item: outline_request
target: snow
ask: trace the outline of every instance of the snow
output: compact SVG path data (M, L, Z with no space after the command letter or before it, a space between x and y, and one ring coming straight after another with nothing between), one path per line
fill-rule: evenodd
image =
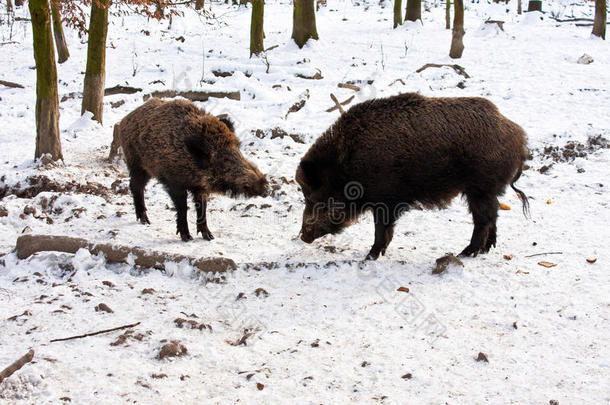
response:
M608 198L609 149L600 148L539 173L553 161L542 153L545 147L563 147L570 141L583 143L597 135L610 139L610 53L608 42L590 38L591 28L553 21L550 11L559 18L592 16L592 3L544 2L548 13L516 13L516 4L465 3L465 53L459 61L447 57L452 33L444 28L444 2L428 2L422 22L392 30L392 9L375 3L331 1L316 14L320 41L310 41L301 51L290 40L291 5L286 1L266 3L265 46L280 45L267 53L269 69L261 58L248 58L250 8L211 3L217 19L208 24L191 11L169 24L136 17L112 17L107 50L107 88L119 84L152 90L197 88L241 92L242 100L215 99L199 104L214 114L228 113L235 121L243 150L280 189L272 197L236 200L217 195L209 204L209 226L216 240L182 243L176 235L170 199L159 184L151 181L145 191L151 226L136 223L130 195L111 192L107 195L44 192L30 199L9 195L0 201L7 214L0 223L0 329L0 369L34 348L35 359L0 385L0 403L55 403L69 397L73 403L135 401L142 402L275 403L292 398L304 403L549 403L610 403L610 352L606 341L610 332L609 211ZM325 237L308 246L298 239L303 201L293 177L297 164L310 145L339 115L327 112L332 92L341 102L356 93L355 102L411 91L432 96L484 96L527 131L534 158L517 185L531 197L532 220L522 217L519 199L510 191L501 200L513 209L500 212L498 246L488 254L464 260L464 267L452 266L440 276L430 274L436 259L448 252L458 253L467 244L473 226L464 202L458 199L445 211L412 211L400 219L386 256L373 263L362 262L374 238L370 215L338 235ZM66 183L127 186L129 177L124 164L106 162L114 123L142 103L142 94L106 96L103 126L80 114L80 98L69 98L60 104L64 162L48 168L34 161L35 70L28 22L16 22L11 31L1 24L2 47L0 79L22 83L26 89L0 88L0 187L16 185L35 175ZM82 249L74 255L45 252L20 261L12 251L21 232L75 236L101 242L137 246L195 257L229 257L238 263L240 269L222 277L203 277L185 263L170 264L165 272L110 263ZM81 91L87 45L72 30L65 30L72 58L58 68L60 97ZM60 343L49 340L140 322L123 344L112 346L124 330ZM178 340L189 349L184 357L157 360L162 341ZM427 63L459 63L472 78L466 79L450 68L415 70ZM257 137L254 132L278 127L302 139ZM176 317L211 325L212 331L176 327ZM310 96L302 110L285 115L308 89ZM357 81L361 92L338 88L338 82ZM504 20L504 32L483 22L488 19ZM323 80L300 79L296 74L314 75L319 68ZM589 66L576 63L585 52L595 60ZM244 345L231 345L244 336L244 328L253 332ZM94 307L103 302L115 312L96 312ZM474 361L480 351L488 355L489 363ZM235 72L229 77L214 77L214 71ZM24 215L25 205L36 207L36 214ZM548 269L537 264L542 260L558 264ZM194 235L194 212L191 206L190 227ZM122 100L126 103L114 109L110 104Z

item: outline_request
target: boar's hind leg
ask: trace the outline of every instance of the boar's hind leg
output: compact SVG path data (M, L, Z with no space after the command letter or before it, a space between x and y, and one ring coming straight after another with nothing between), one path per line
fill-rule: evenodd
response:
M479 252L488 252L492 245L496 244L496 225L497 213L499 204L495 195L486 195L482 196L479 194L467 193L469 207L473 217L474 227L470 243L460 254L460 256L471 256L476 257Z
M375 226L375 241L370 251L366 257L366 260L376 260L380 254L385 255L386 250L393 237L394 231L394 226L395 218L392 216L388 218L388 212L380 212L384 210L374 210L373 214Z
M214 237L208 228L207 223L206 213L207 209L207 196L200 190L193 190L193 197L197 213L197 233L201 233L204 240L210 240L214 239Z
M135 167L130 170L130 189L133 197L137 220L138 220L143 224L151 224L147 216L144 198L144 190L146 185L150 179L150 177L141 167Z
M166 185L167 191L171 198L175 206L177 213L177 234L180 234L182 241L188 241L193 239L189 232L187 220L187 190L182 187L174 185Z

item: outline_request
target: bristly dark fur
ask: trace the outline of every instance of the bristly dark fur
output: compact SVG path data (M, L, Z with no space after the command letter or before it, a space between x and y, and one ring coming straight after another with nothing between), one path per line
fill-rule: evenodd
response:
M508 183L521 196L525 214L528 206L527 196L513 186L521 174L523 163L527 156L526 135L522 128L502 115L493 103L485 99L476 97L450 98L428 98L411 92L388 98L370 100L354 106L339 118L312 146L302 159L296 177L306 198L302 237L307 243L327 233L334 233L346 226L372 204L381 204L388 208L416 206L444 208L458 193L464 193L475 223L471 244L462 251L462 255L475 255L487 251L496 244L497 197L503 194ZM373 210L375 221L375 242L368 257L374 259L384 252L391 240L396 213L383 218ZM327 215L313 214L313 205L329 200L346 202L356 212L348 212L342 224L330 223ZM354 200L345 199L344 188L350 182L359 182L363 194Z
M144 223L149 223L144 202L144 188L151 177L157 178L165 187L177 209L177 230L183 240L192 239L186 222L187 192L192 192L197 212L197 230L207 240L214 238L207 227L206 214L207 199L210 193L232 193L253 196L267 195L268 189L267 180L254 164L244 158L239 149L240 142L235 135L232 121L227 116L220 120L187 101L164 101L154 98L129 114L116 126L119 138L131 176L130 186L134 200L137 219Z

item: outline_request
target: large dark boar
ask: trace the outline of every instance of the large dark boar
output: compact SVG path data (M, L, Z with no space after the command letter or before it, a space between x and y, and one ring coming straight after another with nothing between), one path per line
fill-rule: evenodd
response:
M375 223L375 239L367 259L376 259L385 252L392 239L394 224L400 214L412 207L443 208L459 193L465 195L475 223L470 243L460 254L464 256L474 256L496 245L496 221L499 204L497 199L509 184L521 197L524 211L527 215L528 203L526 195L513 186L521 174L523 163L527 156L526 135L521 127L501 115L494 104L484 98L430 98L411 93L383 99L375 99L356 105L340 117L312 146L302 159L296 173L296 179L302 189L305 199L301 237L307 243L329 233L337 233L354 221L365 211L372 210Z
M241 194L249 197L264 196L268 193L268 182L255 164L244 158L239 149L240 142L235 135L232 122L228 119L220 119L186 101L165 101L153 98L126 116L115 128L115 138L113 148L122 147L130 174L130 187L133 197L137 219L144 224L149 223L144 200L144 188L152 176L165 186L177 210L177 232L184 241L191 240L187 222L187 191L192 192L197 212L197 233L201 232L204 239L209 240L214 238L208 228L206 217L207 200L210 193L222 193Z

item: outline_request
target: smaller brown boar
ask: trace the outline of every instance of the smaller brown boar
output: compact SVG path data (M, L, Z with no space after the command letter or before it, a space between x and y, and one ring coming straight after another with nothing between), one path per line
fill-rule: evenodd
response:
M250 197L268 195L268 182L256 165L246 159L239 150L240 142L235 135L232 121L227 118L219 118L206 113L191 102L181 100L167 101L153 98L123 118L115 127L115 140L112 147L114 151L121 145L130 174L130 187L133 197L137 219L144 224L149 224L144 198L144 190L147 183L153 177L164 185L175 206L177 213L177 232L183 241L191 240L187 220L187 192L192 193L197 215L197 232L202 234L203 239L210 240L214 238L207 225L206 213L208 196L212 193L225 193Z
M407 93L384 99L371 100L356 105L340 117L312 146L302 159L295 175L305 198L301 239L307 243L327 234L337 234L366 211L372 211L375 224L374 244L366 258L375 260L385 252L393 236L395 220L411 208L443 208L460 192L465 196L475 224L470 244L460 252L462 256L475 256L479 253L487 253L496 243L497 235L496 222L499 205L497 197L503 194L508 184L521 196L525 213L528 206L527 196L513 185L521 175L523 163L527 156L526 136L522 128L502 115L493 103L485 99L476 97L444 98L429 98L413 93Z

